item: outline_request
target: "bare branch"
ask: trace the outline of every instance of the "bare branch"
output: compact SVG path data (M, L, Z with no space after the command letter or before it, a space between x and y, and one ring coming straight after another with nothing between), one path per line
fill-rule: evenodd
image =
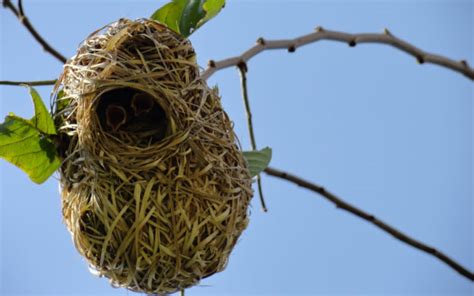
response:
M33 86L37 86L54 85L56 82L56 80L51 80L33 81L1 81L0 79L0 85L6 85L17 86L26 85Z
M248 96L247 83L247 79L246 74L248 69L246 63L243 62L238 64L238 67L240 72L242 92L242 95L246 112L247 120L247 124L249 132L251 143L252 150L256 150L257 148L253 127L252 115L249 101ZM268 211L263 194L261 179L261 175L259 173L257 176L257 183L258 189L262 210L266 213Z
M325 30L321 27L317 27L315 32L292 39L280 40L266 40L260 37L257 41L257 44L252 47L238 56L233 57L218 61L210 60L206 69L201 73L201 77L206 80L217 71L232 66L236 66L240 63L246 63L253 57L265 50L276 49L286 49L290 52L294 52L299 47L322 40L329 40L343 42L353 47L361 43L378 43L390 45L406 53L415 57L420 64L427 63L435 64L461 73L470 79L474 81L474 69L469 66L466 60L457 61L438 55L426 52L395 36L386 29L381 34L373 33L350 34L342 32Z
M269 167L264 170L268 175L289 181L319 194L326 199L335 204L337 208L342 209L355 215L371 223L377 227L390 234L397 239L417 249L436 257L443 262L448 265L462 275L474 282L474 273L473 273L446 255L432 247L425 244L405 234L375 217L374 215L367 213L360 209L344 201L321 186L317 185L296 176L273 168Z
M12 4L10 0L3 0L3 6L6 8L11 10L12 12L27 29L33 36L38 43L42 46L44 50L52 55L57 59L63 63L67 62L66 58L57 51L50 45L43 38L36 30L32 25L26 16L23 12L23 8L21 0L19 2L19 6L21 9L19 10Z

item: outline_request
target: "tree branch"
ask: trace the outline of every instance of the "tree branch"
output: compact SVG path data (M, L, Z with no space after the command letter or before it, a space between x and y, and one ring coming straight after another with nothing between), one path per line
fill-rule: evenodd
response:
M282 40L266 40L260 37L257 41L257 44L252 47L238 56L233 57L218 61L210 60L206 69L201 73L201 77L206 80L217 71L231 66L235 66L243 62L245 63L258 54L263 51L273 49L286 49L290 52L294 52L299 47L322 40L329 40L343 42L353 47L361 43L378 43L390 45L406 53L415 57L420 64L427 63L435 64L461 73L470 79L474 81L474 69L469 66L466 60L457 61L438 55L423 51L407 42L394 36L391 32L385 29L383 34L371 33L351 34L342 32L326 30L321 27L317 27L315 32L292 39Z
M24 13L21 0L19 1L19 5L20 11L12 4L10 0L3 0L3 6L6 8L11 10L12 12L27 29L33 36L38 43L42 46L44 50L52 55L57 59L63 63L64 63L68 60L44 40L44 39L36 30L32 25Z
M249 98L248 100L247 79L246 74L248 70L246 63L242 62L237 65L239 69L241 79L242 95L246 112L247 120L247 125L248 127L252 150L256 150L257 148L253 127L252 115L250 105ZM257 183L258 189L262 210L267 213L268 210L264 198L261 180L261 175L259 174L255 177L257 177Z
M26 85L33 86L37 86L54 85L56 82L56 80L51 80L33 81L1 81L0 79L0 85L8 85L17 86Z
M210 60L207 68L200 75L205 81L217 71L232 66L238 66L241 71L242 80L246 79L244 69L240 66L246 64L251 58L266 50L275 49L286 49L290 52L294 52L299 47L322 40L329 40L343 42L353 47L361 43L379 43L389 45L415 57L420 64L427 63L435 64L463 74L470 79L474 81L474 71L465 60L456 61L443 56L426 52L403 40L396 37L386 29L383 34L371 33L352 34L335 31L331 31L318 27L315 32L294 39L280 40L266 40L259 37L257 44L240 55L219 61ZM401 241L411 246L437 258L468 279L474 282L474 274L464 267L443 253L405 234L368 213L344 201L324 188L320 186L283 171L269 167L265 169L265 173L271 176L289 181L319 194L326 199L336 205L337 208L342 209L365 220ZM57 51L38 33L24 13L21 0L18 3L18 9L8 0L3 0L3 5L6 9L10 9L13 13L43 48L47 52L63 63L68 60ZM42 81L0 81L0 85L20 85L25 84L33 86L53 85L57 80L46 80ZM245 86L243 90L253 148L256 148L251 121L251 116ZM262 195L262 207L266 210ZM184 295L184 289L180 293Z
M474 282L474 274L466 268L438 250L419 241L405 234L375 217L374 215L367 213L360 209L344 201L337 196L320 186L288 173L269 167L264 170L269 175L278 178L286 180L304 188L308 189L319 194L326 199L336 205L337 208L344 210L359 217L371 223L377 227L390 234L397 239L413 247L431 255L437 258L465 277Z

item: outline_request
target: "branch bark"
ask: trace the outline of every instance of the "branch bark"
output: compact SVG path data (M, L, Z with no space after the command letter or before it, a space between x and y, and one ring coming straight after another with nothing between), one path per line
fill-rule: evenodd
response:
M343 42L353 47L361 43L377 43L389 45L415 57L420 64L427 63L435 64L463 74L470 79L474 81L474 71L465 60L456 61L440 55L426 52L403 40L396 37L386 29L383 34L371 33L351 34L343 32L331 31L318 27L315 32L292 39L280 40L266 40L259 37L257 44L238 56L233 57L218 61L210 60L207 68L200 75L205 81L218 70L233 66L245 65L252 58L265 50L276 49L286 49L290 52L295 52L299 47L322 40L329 40ZM474 282L474 274L466 268L438 250L415 239L405 234L372 215L344 201L334 194L322 187L291 174L270 167L264 170L268 175L288 181L319 194L326 199L336 205L337 208L344 210L365 220L401 241L411 246L437 258L468 279ZM19 0L19 10L8 0L3 0L3 6L11 11L34 37L44 50L52 55L61 62L64 63L68 60L50 45L45 40L35 29L24 13L21 0ZM57 80L45 80L43 81L0 81L0 85L20 85L25 84L33 86L48 85L54 84ZM244 71L241 67L241 74L245 77Z
M51 80L33 81L9 81L3 80L5 81L0 80L0 85L6 85L17 86L26 85L33 86L37 86L54 85L56 82L56 80Z
M255 45L240 55L218 61L210 60L207 67L201 74L202 79L206 80L218 70L248 62L253 57L266 50L275 49L286 49L290 52L294 52L299 47L322 40L329 40L342 42L347 44L352 47L362 43L377 43L389 45L415 57L420 64L427 63L435 64L452 70L460 73L474 81L474 69L468 65L466 60L456 61L440 55L426 52L403 40L393 35L389 30L385 29L383 33L369 33L353 34L342 32L326 30L321 27L317 27L315 32L292 39L278 40L266 40L260 37Z
M269 167L265 169L265 173L271 176L285 180L317 193L329 201L336 205L337 208L344 210L365 220L377 227L390 234L397 239L411 246L437 258L465 277L474 282L474 273L470 271L443 253L434 248L407 235L372 215L346 202L334 194L328 191L323 187L283 171L278 170L274 168Z
M36 30L32 25L29 20L24 13L21 0L19 2L19 10L12 4L10 0L3 0L3 6L6 8L11 10L12 12L26 28L33 36L38 43L42 46L44 50L52 55L61 62L64 63L68 60L50 45L45 40Z

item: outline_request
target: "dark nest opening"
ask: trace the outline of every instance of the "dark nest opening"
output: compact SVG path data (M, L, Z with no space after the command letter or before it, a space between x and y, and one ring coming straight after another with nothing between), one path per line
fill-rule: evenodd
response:
M97 99L97 105L96 110L101 129L127 144L142 147L146 147L152 145L166 137L168 125L167 116L164 110L155 98L148 93L132 88L117 88L102 93Z

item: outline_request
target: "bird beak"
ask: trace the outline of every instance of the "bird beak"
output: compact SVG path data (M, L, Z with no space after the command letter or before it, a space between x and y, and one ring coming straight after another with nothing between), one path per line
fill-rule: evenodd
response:
M122 125L126 123L127 119L126 109L118 105L112 104L107 106L106 111L106 122L109 127L114 131L117 131Z
M147 94L143 93L138 93L133 96L131 103L131 106L134 111L134 115L137 116L142 115L140 114L145 114L152 110L154 103L154 98L151 96Z

